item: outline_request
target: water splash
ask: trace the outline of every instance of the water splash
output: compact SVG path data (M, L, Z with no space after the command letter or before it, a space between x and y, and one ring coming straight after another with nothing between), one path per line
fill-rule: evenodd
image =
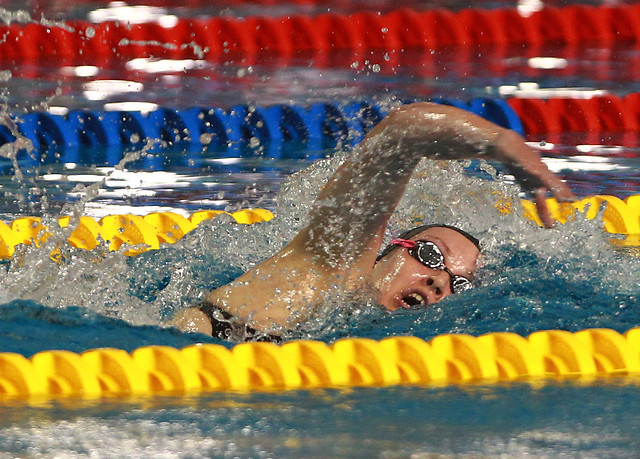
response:
M71 216L69 224L66 228L59 227L55 216L45 215L41 221L48 229L46 240L42 240L31 245L18 245L14 256L8 266L6 275L0 281L0 297L7 301L18 299L28 299L50 307L83 306L93 311L126 319L136 323L157 323L157 313L153 315L154 308L137 300L126 293L129 285L129 270L123 247L119 252L110 252L107 243L102 240L97 248L89 252L71 247L67 242L68 237L79 222L87 203L98 195L100 187L110 174L107 174L102 182L92 184L88 187L78 186L72 192L83 194L82 199L74 203L67 203L63 208L63 214ZM138 159L156 146L157 140L148 139L140 150L128 152L113 171L122 170L127 163ZM69 286L73 286L73 294L69 295Z

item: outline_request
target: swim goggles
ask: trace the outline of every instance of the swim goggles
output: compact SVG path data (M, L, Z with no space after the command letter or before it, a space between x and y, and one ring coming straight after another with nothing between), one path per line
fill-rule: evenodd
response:
M471 280L453 273L446 266L444 262L444 256L438 246L434 243L430 241L416 241L398 238L391 241L390 244L404 247L409 249L409 254L428 268L436 270L444 270L450 277L450 287L452 293L458 293L473 288Z

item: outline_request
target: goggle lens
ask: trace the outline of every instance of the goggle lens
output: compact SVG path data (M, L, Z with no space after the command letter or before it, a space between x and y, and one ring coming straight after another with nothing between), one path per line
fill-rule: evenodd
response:
M430 268L440 270L444 265L444 257L440 250L435 244L423 242L417 245L417 252L414 256L417 255L418 260ZM416 250L415 248L412 252Z
M474 288L470 280L466 278L459 276L455 276L452 280L452 291L455 293L459 293L463 291L468 290Z
M473 286L470 280L464 277L453 274L446 266L444 262L444 256L438 246L434 243L430 241L416 241L400 239L396 239L390 242L408 248L410 255L426 266L431 269L447 271L451 279L450 286L452 293L459 293L463 291L471 289Z

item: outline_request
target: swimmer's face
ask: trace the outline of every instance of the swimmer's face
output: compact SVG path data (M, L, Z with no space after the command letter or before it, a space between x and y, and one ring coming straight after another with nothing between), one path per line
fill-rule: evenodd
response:
M372 273L373 281L380 293L379 303L392 311L402 308L408 308L414 305L421 304L425 305L432 304L451 294L451 276L444 270L437 270L429 268L412 256L407 248L398 247L377 262ZM458 232L449 228L439 227L431 227L409 239L417 241L430 241L436 244L444 256L446 267L455 275L461 276L472 280L475 274L479 252L478 248L468 239Z

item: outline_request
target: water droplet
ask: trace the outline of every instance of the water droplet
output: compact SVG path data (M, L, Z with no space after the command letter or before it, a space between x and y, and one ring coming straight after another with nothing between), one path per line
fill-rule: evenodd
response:
M200 143L204 145L208 145L211 143L212 139L212 134L210 133L202 133L199 138Z

